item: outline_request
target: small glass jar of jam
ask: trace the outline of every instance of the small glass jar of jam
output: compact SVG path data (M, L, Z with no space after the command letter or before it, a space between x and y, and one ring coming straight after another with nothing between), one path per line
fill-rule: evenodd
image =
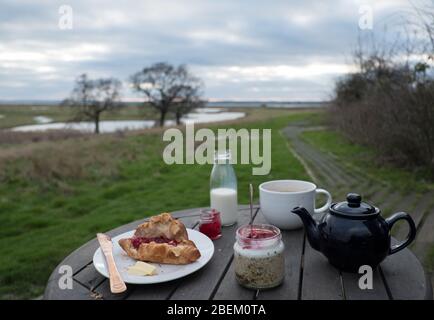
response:
M214 209L206 209L201 211L200 218L199 231L203 233L208 236L211 240L215 240L220 238L221 236L221 225L220 212Z
M283 252L284 250L284 245L281 238L281 232L277 227L270 225L260 224L254 225L245 225L240 227L236 232L236 242L234 245L234 257L235 275L238 283L245 287L253 289L263 289L275 287L283 282L285 265Z

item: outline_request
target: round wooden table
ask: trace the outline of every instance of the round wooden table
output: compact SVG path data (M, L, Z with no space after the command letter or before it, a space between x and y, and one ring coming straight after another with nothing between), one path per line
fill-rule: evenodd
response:
M184 278L160 284L146 285L135 285L127 284L128 290L121 294L111 294L109 286L109 281L95 270L92 261L93 255L98 246L97 239L91 240L65 258L53 272L50 277L44 295L44 299L234 299L401 299L432 299L432 291L430 283L419 261L410 250L406 249L387 258L373 274L373 289L361 290L358 285L360 275L342 272L330 265L322 254L312 249L305 239L304 229L282 232L285 250L286 273L284 283L277 288L266 290L248 290L238 285L235 279L233 267L233 247L237 225L222 228L222 237L214 242L215 246L214 256L204 268ZM174 212L173 216L182 220L187 227L197 228L199 208ZM59 268L64 265L69 265L73 271L73 289L60 289L59 280L64 273L59 273ZM106 233L112 237L135 228L146 219L127 224ZM239 225L248 223L250 214L248 206L239 206ZM259 207L255 206L255 222L261 223L265 221Z

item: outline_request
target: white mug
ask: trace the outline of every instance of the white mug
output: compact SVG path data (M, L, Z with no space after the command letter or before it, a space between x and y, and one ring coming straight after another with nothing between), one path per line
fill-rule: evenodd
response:
M317 215L326 211L331 204L332 200L331 194L327 191L323 189L319 189L316 185L310 182L297 180L275 180L262 183L259 187L260 195L260 204L261 210L266 220L271 224L283 229L290 230L300 228L303 224L300 218L291 212L294 207L301 206L305 208L313 216ZM315 199L318 192L327 195L327 201L325 205L317 209L315 207Z

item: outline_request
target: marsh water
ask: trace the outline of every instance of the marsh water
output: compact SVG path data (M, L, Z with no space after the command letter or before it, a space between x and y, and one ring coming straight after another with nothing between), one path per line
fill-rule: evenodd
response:
M67 129L76 130L84 132L90 132L94 131L95 125L93 122L51 122L51 118L39 116L33 119L39 124L18 126L11 129L13 131L18 131L22 132L35 131L58 130ZM195 112L189 113L180 120L184 123L188 122L201 123L207 123L220 121L235 120L244 117L246 113L240 112L227 112L214 108L203 108ZM157 123L153 120L104 120L99 123L101 133L109 133L119 131L144 129L153 127ZM174 124L173 120L166 121L166 125L169 126Z

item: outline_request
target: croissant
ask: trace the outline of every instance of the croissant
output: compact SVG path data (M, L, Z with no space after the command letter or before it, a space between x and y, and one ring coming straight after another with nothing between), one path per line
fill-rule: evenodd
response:
M134 259L149 262L170 264L174 264L178 265L191 263L199 259L201 255L193 241L189 240L187 230L182 222L173 218L169 213L163 213L159 215L151 217L150 220L138 226L132 238L119 239L119 244L128 255Z

